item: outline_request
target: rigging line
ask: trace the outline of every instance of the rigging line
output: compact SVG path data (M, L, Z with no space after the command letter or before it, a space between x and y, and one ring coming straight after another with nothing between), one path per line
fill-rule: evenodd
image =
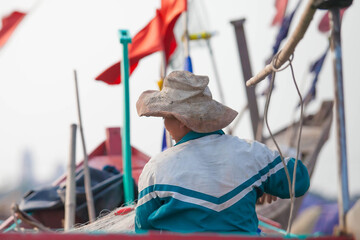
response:
M299 129L299 133L297 145L297 150L294 167L293 174L292 191L293 195L295 194L295 190L296 174L297 165L299 157L300 151L300 145L302 132L303 122L303 100L301 94L301 93L296 82L294 71L291 61L290 60L290 64L289 64L291 71L294 84L296 89L299 96L301 105L300 104L301 109L300 112ZM291 223L293 215L293 210L294 206L292 202L290 213L288 228L288 232L290 232L291 228Z
M294 142L296 137L296 133L297 129L295 127L296 121L295 116L298 108L296 107L294 111L293 112L292 120L294 128L289 129L289 138L290 146L294 146ZM304 92L305 86L306 73L304 72L301 80L300 81L300 87L298 87L298 95L300 92L300 99L303 100L301 93L302 92ZM303 102L301 102L300 105L300 109L301 121L302 121L304 113L306 112L306 104L304 107ZM295 81L295 86L297 86L297 84ZM302 128L302 124L301 122L301 126Z
M297 165L299 157L300 149L300 145L302 132L303 120L303 104L302 97L300 91L296 82L293 66L292 67L293 53L288 60L289 63L284 67L280 69L275 69L275 62L277 59L279 53L275 55L272 61L272 67L273 71L271 83L271 91L275 78L275 72L281 71L290 66L291 71L294 84L300 99L301 107L299 125L299 132L297 146L297 151L294 165L293 174L293 181L291 181L286 164L284 163L282 154L270 130L267 119L267 115L269 103L272 91L269 92L266 103L265 120L270 134L280 154L282 162L283 162L289 186L290 199L291 199L290 211L288 223L287 232L290 233L294 207L295 184L296 180L296 173Z
M290 176L288 169L284 160L284 158L280 148L277 143L270 129L268 122L268 109L270 101L272 90L268 92L265 105L264 116L265 122L269 133L278 151L282 162L284 166L284 168L288 183L289 191L291 202L293 202L292 188ZM272 76L270 84L271 89L272 89L276 73L274 70L272 73Z
M291 201L291 206L293 206L294 202L294 197L292 191L292 187L290 175L288 169L284 160L284 158L280 148L272 133L268 123L268 110L270 102L273 87L275 79L276 73L276 72L281 71L286 68L277 69L274 67L274 63L277 59L281 51L280 51L273 57L272 64L273 65L271 65L273 69L272 74L270 85L270 90L267 95L264 112L264 117L267 129L280 155L281 160L283 164L287 180L288 181L289 193ZM287 231L289 234L289 229L290 223L289 221ZM289 219L290 221L291 214L291 210ZM289 57L289 63L292 59L293 58L290 59ZM289 208L292 209L292 207ZM288 66L287 64L286 67Z

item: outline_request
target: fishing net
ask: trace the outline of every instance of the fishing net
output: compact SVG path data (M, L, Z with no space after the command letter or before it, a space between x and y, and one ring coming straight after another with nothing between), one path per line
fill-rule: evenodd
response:
M76 227L68 231L72 233L77 233L81 232L86 233L97 233L102 232L111 233L109 232L118 233L135 233L135 227L134 223L135 213L135 207L134 206L130 207L120 207L112 211L103 210L102 212L96 221L92 223L83 224L75 226Z

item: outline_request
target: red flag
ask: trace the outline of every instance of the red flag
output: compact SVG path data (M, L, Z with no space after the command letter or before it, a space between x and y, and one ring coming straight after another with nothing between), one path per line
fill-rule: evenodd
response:
M2 28L0 31L0 48L4 46L4 45L10 37L13 32L17 26L19 24L26 14L21 12L15 11L8 16L3 18L2 21Z
M330 29L330 23L329 16L329 12L326 12L320 22L318 26L319 31L324 33L329 31ZM340 10L340 19L342 19L342 17L346 9L347 8L344 8Z
M155 52L163 50L163 44L161 36L161 29L163 28L163 24L162 19L158 11L156 15L149 23L149 24L136 34L132 40L132 42L129 46L129 56L134 62L138 62L142 58L151 54Z
M158 11L157 14L141 31L136 34L129 45L129 56L130 74L134 71L137 66L140 59L153 53L159 51L163 49L163 44L161 40L161 36L162 20ZM98 80L103 81L110 85L117 84L121 84L120 66L120 62L117 62L95 78Z
M176 21L182 12L186 10L186 0L162 0L162 5L160 10L157 10L157 14L146 27L143 28L140 32L136 34L132 40L132 44L129 45L129 52L130 74L134 71L140 59L158 51L164 50L166 59L166 63L175 50L177 46L173 30ZM120 61L107 69L96 78L96 80L100 80L110 84L118 84L121 82L120 69Z
M283 19L285 15L286 9L288 2L288 0L276 0L275 5L277 12L272 22L271 26L279 25L281 24Z

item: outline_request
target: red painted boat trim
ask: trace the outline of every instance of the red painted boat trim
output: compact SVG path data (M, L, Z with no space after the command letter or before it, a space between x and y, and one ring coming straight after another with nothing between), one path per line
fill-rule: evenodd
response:
M228 240L253 240L257 239L276 240L285 239L290 240L295 238L274 237L274 236L265 237L245 235L221 234L212 233L204 234L190 234L168 233L151 232L146 234L76 234L54 233L40 233L36 234L26 233L27 234L16 233L0 234L0 239L3 240L101 240L135 240L139 239L148 240L204 240L219 240L223 239ZM317 240L356 240L351 236L323 236L321 237L314 237L302 238L300 239Z

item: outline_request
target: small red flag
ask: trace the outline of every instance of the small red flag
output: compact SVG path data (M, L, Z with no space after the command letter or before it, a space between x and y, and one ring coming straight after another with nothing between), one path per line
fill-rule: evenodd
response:
M21 12L15 11L8 16L3 18L2 21L2 27L0 31L0 48L3 47L17 26L19 24L26 14Z
M325 33L329 31L330 29L330 23L329 16L329 12L327 11L324 15L320 22L318 26L319 31ZM347 8L344 8L340 10L340 17L342 20L342 17L346 9Z
M273 26L277 25L281 25L283 19L285 15L286 10L288 2L288 0L276 0L275 5L277 11L275 16L273 20L271 25Z
M173 31L174 26L181 13L186 10L186 0L162 0L161 8L147 26L143 28L140 32L136 34L132 40L132 42L129 46L129 54L130 74L134 71L140 59L158 51L165 50L166 64L175 50L177 45ZM117 62L95 78L98 80L103 81L109 84L117 84L121 83L120 68L120 62Z

